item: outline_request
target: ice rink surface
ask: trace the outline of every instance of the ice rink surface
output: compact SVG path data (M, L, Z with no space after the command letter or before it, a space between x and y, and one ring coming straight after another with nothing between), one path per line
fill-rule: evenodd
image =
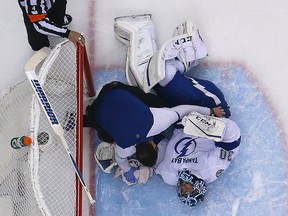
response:
M240 153L227 170L218 180L210 184L204 202L195 208L185 207L178 199L174 187L165 184L158 176L154 175L147 184L136 186L127 186L119 179L114 180L112 174L104 174L97 167L95 180L97 201L95 208L96 215L104 216L117 215L127 216L134 215L144 216L149 215L161 216L180 215L234 215L258 215L286 215L288 204L288 165L287 141L288 123L288 109L287 86L288 76L286 72L288 65L287 57L288 53L288 2L282 0L268 1L243 1L209 0L204 1L196 0L160 0L156 1L110 0L105 1L87 0L80 1L70 0L66 11L73 15L74 20L70 28L84 33L97 91L106 83L113 80L120 80L125 82L124 72L125 66L126 47L115 39L113 31L114 18L118 16L150 13L157 29L158 41L160 45L166 40L170 38L175 27L187 19L191 19L199 28L202 36L208 47L209 56L204 63L198 66L191 71L192 76L211 80L223 91L231 108L232 114L231 118L237 122L242 132L242 140ZM5 94L9 88L25 78L23 70L23 66L33 53L28 45L21 13L16 1L5 1L0 9L3 15L0 24L2 30L0 58L1 58L0 95ZM52 39L56 44L58 39Z

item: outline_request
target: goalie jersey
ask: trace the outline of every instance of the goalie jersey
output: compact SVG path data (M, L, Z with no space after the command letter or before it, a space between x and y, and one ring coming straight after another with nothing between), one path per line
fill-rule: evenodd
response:
M241 139L239 127L231 120L227 119L224 135L223 139L221 143L221 147L217 147L217 142L209 139L185 134L182 129L175 129L173 136L169 141L166 139L162 140L157 146L167 146L164 158L156 168L155 172L160 175L167 184L176 185L178 180L178 173L184 169L190 170L193 174L202 179L207 183L213 182L215 180L226 170L230 163L238 153ZM229 147L225 151L225 145L229 146L231 144L236 148L232 149Z

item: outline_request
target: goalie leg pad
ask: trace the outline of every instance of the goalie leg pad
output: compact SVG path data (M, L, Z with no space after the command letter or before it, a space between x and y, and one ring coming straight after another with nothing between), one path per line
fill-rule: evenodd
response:
M143 89L146 93L147 92L152 88L159 82L165 78L166 74L166 69L165 65L166 61L173 60L180 55L180 52L184 52L182 50L183 47L181 41L186 41L188 36L189 35L179 35L168 40L163 43L158 51L154 54L149 63L146 73L144 73L144 84Z
M176 28L171 39L167 40L153 56L151 59L148 67L146 73L144 73L144 82L143 89L146 93L152 88L159 82L165 78L166 69L165 64L166 61L171 60L177 58L185 66L179 71L182 73L186 72L199 63L199 59L206 57L208 53L207 48L200 36L199 31L196 27L192 22L188 20L180 25Z
M155 27L152 21L151 20L151 14L144 14L142 15L124 16L115 18L114 26L114 30L115 36L118 40L128 46L134 35L133 34L141 33L142 32L147 31L151 34L151 38L155 41L153 41L153 45L155 50L157 49L157 44Z
M130 85L137 85L143 89L143 80L146 69L150 59L153 55L157 48L157 44L155 27L151 19L151 15L147 15L129 16L115 18L114 29L115 35L118 40L124 44L128 45L128 50L126 62L126 76L127 80Z
M183 37L181 40L175 41L178 45L182 46L182 50L179 52L178 59L184 64L185 68L185 72L189 70L198 64L200 59L202 59L208 55L208 51L207 48L200 35L199 29L193 24L191 20L188 20L176 27L173 33L173 37L183 35Z

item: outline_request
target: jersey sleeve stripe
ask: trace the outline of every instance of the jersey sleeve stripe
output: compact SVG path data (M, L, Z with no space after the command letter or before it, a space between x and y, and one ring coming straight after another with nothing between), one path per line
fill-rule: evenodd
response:
M44 14L28 14L28 16L31 22L33 23L41 20L45 18L46 17L46 13Z

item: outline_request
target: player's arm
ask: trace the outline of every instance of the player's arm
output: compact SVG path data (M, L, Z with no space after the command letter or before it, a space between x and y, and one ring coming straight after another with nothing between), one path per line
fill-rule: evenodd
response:
M208 115L212 114L210 108L193 105L181 105L171 108L150 108L151 111L153 115L154 121L152 126L148 134L147 133L147 137L156 135L164 131L165 130L174 123L190 113L191 112L197 112Z
M192 112L197 112L206 115L210 115L211 113L211 109L207 107L205 107L194 105L180 105L172 108L171 109L176 112L179 116L179 118L178 120L182 119L182 118Z
M124 149L117 145L116 144L115 153L115 158L117 163L123 171L123 172L127 172L131 167L129 164L128 159L128 157L132 155L136 152L136 148L133 146L129 147Z
M159 164L164 160L167 146L168 144L168 140L169 139L165 138L163 139L157 144L158 150L158 155L156 163L153 168L156 169Z
M45 17L44 19L33 22L33 24L35 28L39 33L47 35L63 37L64 38L68 38L71 31L68 28L60 26L50 21Z
M130 166L127 158L126 157L122 158L117 152L116 150L115 152L115 157L116 161L119 166L123 171L123 172L127 172L131 167Z
M135 167L131 167L129 164L128 158L126 157L130 156L136 152L136 148L133 146L123 149L120 147L116 145L115 152L115 158L117 163L123 172L124 176L128 182L132 183L136 183L137 182L137 178L135 177L134 173L136 169Z

